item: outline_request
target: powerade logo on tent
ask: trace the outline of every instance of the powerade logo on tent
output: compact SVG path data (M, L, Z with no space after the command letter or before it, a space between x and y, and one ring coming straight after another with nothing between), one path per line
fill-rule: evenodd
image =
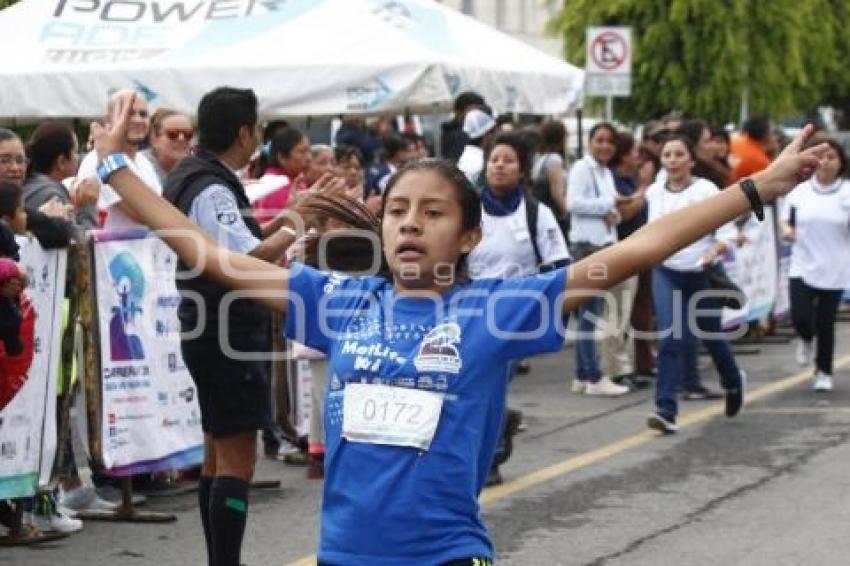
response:
M315 7L321 2L309 0L57 0L50 20L42 28L39 40L46 48L45 61L56 64L96 64L148 59L167 56L172 60L226 48L257 37L274 29L283 23ZM233 31L233 20L239 20L239 33Z

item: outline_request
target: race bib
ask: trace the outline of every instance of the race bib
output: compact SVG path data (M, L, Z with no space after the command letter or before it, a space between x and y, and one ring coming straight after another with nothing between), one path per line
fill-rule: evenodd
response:
M425 450L429 448L438 424L443 402L443 395L435 392L376 384L348 383L344 390L342 436L349 441L358 442L412 447Z

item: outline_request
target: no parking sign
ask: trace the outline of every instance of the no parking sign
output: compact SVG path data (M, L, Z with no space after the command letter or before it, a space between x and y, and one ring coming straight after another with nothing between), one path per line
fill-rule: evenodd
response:
M587 32L586 44L587 48L586 61L586 95L591 96L631 96L632 45L631 38L631 27L588 27Z

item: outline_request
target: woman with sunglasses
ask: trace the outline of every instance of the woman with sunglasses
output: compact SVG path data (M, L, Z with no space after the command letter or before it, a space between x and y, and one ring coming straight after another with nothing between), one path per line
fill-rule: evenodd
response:
M190 145L195 132L189 117L176 111L160 107L152 116L149 138L149 147L142 152L152 163L161 183L164 183L167 176L176 166L179 162L189 154Z

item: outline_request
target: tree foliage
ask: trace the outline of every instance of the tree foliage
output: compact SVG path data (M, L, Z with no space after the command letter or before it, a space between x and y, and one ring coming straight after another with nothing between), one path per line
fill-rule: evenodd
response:
M564 35L567 59L578 64L585 63L585 27L599 25L622 25L631 27L634 47L633 68L633 97L617 101L617 114L626 119L648 119L676 109L720 123L738 120L741 99L746 93L751 111L777 116L810 110L820 104L850 98L850 82L841 70L850 42L850 29L846 26L850 13L847 0L605 0L564 0L564 6L550 23L550 31Z

